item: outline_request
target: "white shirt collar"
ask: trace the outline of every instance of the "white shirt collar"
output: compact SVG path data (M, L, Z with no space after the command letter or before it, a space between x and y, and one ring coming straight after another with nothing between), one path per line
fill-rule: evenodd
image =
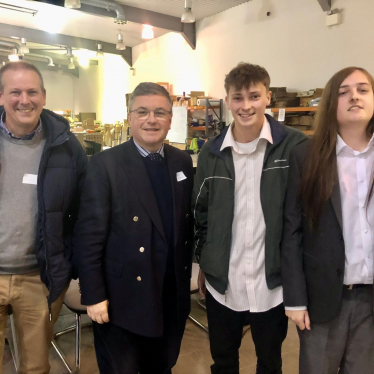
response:
M145 157L154 152L151 152L142 147L136 142L134 138L133 139L134 143L138 150L141 155L141 156ZM153 153L159 153L164 159L164 142L159 149L155 152Z
M221 151L226 148L228 147L232 147L235 151L239 153L243 153L242 151L238 149L238 145L237 141L235 141L232 131L235 124L233 123L232 123L229 128L225 136L225 138L220 149ZM257 142L261 139L266 139L269 143L273 144L272 134L271 133L270 125L266 117L264 115L264 121L259 137L252 142Z
M370 140L367 146L363 151L359 152L360 151L355 151L345 143L341 136L338 134L337 134L336 153L337 156L344 148L355 155L356 155L367 152L369 148L370 147L374 145L374 133Z

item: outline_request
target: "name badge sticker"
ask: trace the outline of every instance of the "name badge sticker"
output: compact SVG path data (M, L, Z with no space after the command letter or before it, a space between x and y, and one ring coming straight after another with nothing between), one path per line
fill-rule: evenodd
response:
M37 185L37 175L33 174L24 174L22 182L24 184L28 184Z
M182 171L178 172L177 171L176 177L178 182L183 180L186 179L187 179L187 178Z

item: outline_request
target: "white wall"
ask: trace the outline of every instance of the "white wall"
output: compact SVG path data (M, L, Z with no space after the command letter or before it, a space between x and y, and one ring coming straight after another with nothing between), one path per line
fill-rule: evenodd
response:
M352 65L362 66L374 75L374 51L373 45L374 25L372 18L374 11L374 0L332 0L333 8L340 8L343 12L343 21L341 25L328 28L325 24L326 15L316 0L254 0L198 22L197 27L197 46L194 52L180 35L170 33L133 48L134 66L136 70L136 77L130 77L131 90L140 82L145 80L169 82L173 84L175 95L192 90L202 90L215 97L225 97L223 82L226 74L240 61L255 63L264 66L271 76L273 86L285 86L292 90L304 90L323 86L332 75L341 68ZM271 17L266 16L267 11L271 11Z
M43 70L42 72L45 87L47 93L46 98L46 104L45 108L52 110L67 110L74 109L74 87L73 76L69 74L58 75L56 72Z
M100 105L99 100L99 93L101 89L101 83L99 79L99 69L98 65L89 65L87 68L79 67L79 78L74 76L73 79L74 85L73 89L74 103L74 113L77 114L81 112L97 112Z
M47 101L46 108L52 110L64 110L68 109L73 110L75 114L82 112L96 112L96 117L104 123L108 123L113 124L117 121L122 121L126 116L126 103L125 94L131 92L129 86L129 80L130 72L128 64L119 56L106 54L104 59L100 60L98 65L90 65L87 68L79 67L79 78L68 74L59 75L54 71L42 71L44 81L47 93Z
M98 76L99 84L98 109L98 119L102 120L105 123L113 124L117 121L121 121L127 117L126 102L125 94L131 92L129 84L130 69L129 65L125 62L121 56L105 54L105 58L100 60L99 61L99 71Z

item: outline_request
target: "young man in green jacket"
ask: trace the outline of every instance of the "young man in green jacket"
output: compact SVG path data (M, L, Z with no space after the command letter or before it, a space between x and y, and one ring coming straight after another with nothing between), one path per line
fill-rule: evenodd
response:
M282 374L281 346L287 334L287 319L284 312L280 268L280 244L282 236L283 205L288 173L290 150L307 138L300 132L284 126L265 113L266 106L270 104L270 77L265 69L256 65L240 63L225 77L226 103L235 121L220 134L205 145L199 156L193 196L194 216L196 227L196 256L200 264L199 291L206 299L211 351L214 362L210 370L215 374L239 374L239 348L241 343L243 325L250 323L257 356L257 374Z

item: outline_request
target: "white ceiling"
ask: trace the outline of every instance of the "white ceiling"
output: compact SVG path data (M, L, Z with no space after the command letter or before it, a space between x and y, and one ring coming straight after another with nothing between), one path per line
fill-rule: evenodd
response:
M35 16L28 14L0 8L0 23L13 25L28 28L100 41L111 43L116 43L119 28L123 35L124 43L128 46L133 47L146 41L141 38L142 24L130 23L120 26L114 23L112 18L105 17L88 14L81 11L69 9L35 1L17 0L1 0L6 3L39 11ZM120 2L126 5L179 17L183 14L184 4L184 0L123 0ZM197 20L210 16L251 0L192 0L192 9ZM169 30L154 27L154 33L156 38L169 32ZM13 35L0 35L0 37L10 37Z
M79 11L32 1L18 0L4 0L9 4L27 8L39 11L35 16L28 14L0 8L0 22L2 23L50 32L101 41L111 43L116 43L118 31L119 28L122 32L125 44L132 47L145 42L141 37L142 25L134 23L129 23L120 27L114 23L112 18L98 16L92 15ZM156 38L170 31L160 28L154 28ZM0 35L0 36L9 37L12 35Z
M157 12L177 17L182 15L184 8L185 0L118 0L117 2L130 6ZM252 0L192 0L192 10L195 16L196 20L200 20L247 2Z

